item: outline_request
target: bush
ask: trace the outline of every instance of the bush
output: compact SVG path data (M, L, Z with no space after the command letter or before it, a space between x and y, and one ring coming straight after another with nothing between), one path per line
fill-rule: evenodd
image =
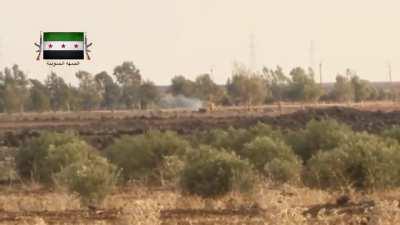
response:
M42 133L39 137L33 139L26 145L18 150L16 156L16 164L19 175L23 178L33 178L38 181L47 184L53 184L53 175L61 171L65 167L71 164L85 160L92 148L85 142L81 140L75 135L71 133L48 133Z
M177 156L182 159L189 145L187 141L177 135L176 133L168 131L163 133L158 131L151 131L145 134L134 136L125 136L117 140L106 150L106 154L110 161L122 169L122 175L125 181L136 180L148 181L152 182L163 183L166 177L164 176L163 169L165 162L165 158L169 156Z
M164 157L163 162L162 168L163 174L164 179L172 184L176 184L179 179L180 174L184 167L184 160L180 157L176 155L170 155L172 156L168 156Z
M382 132L382 136L384 137L391 138L397 140L400 144L400 127L398 126L394 126L391 128L387 129Z
M112 165L104 158L91 153L86 161L74 163L64 168L61 172L56 175L56 179L60 185L66 186L70 192L79 194L81 201L85 205L96 205L101 203L104 199L113 189L117 181L119 172L117 170L116 166Z
M205 145L209 145L216 148L222 148L239 153L242 149L245 143L249 142L253 138L251 134L248 130L244 129L236 129L232 127L227 128L229 129L215 129L208 131L203 131L198 133L194 136L194 140L195 146Z
M295 184L300 182L301 176L300 177L302 168L301 161L299 160L289 161L291 160L283 159L276 158L266 164L265 163L264 171L266 175L274 181L280 183L284 183L288 182L293 183Z
M180 185L184 193L194 194L206 198L212 198L222 196L231 191L250 192L254 186L255 180L250 164L247 161L241 160L235 154L226 152L223 150L217 150L209 146L201 146L200 148L190 154L187 160L180 179Z
M397 186L400 184L400 147L396 142L365 133L354 134L348 142L342 144L333 150L328 152L320 152L310 159L307 165L308 169L305 178L306 183L311 186L324 188L337 189L350 186L362 190L366 190L379 189Z
M321 150L325 151L330 150L336 148L339 144L347 141L349 136L351 136L352 132L351 128L344 124L341 124L336 121L332 119L329 119L320 121L312 120L308 122L304 130L296 131L289 132L287 138L287 142L301 158L305 161L309 159L316 153Z
M225 129L215 129L208 131L203 131L199 133L193 137L195 145L210 145L216 148L223 148L227 150L231 150L240 155L241 155L245 144L251 141L256 137L262 136L266 136L270 137L274 139L281 139L283 136L279 130L274 130L271 126L259 122L254 126L248 129L236 129L232 127Z
M4 182L6 181L10 182L14 181L18 179L18 175L16 169L15 158L16 150L17 149L8 147L2 146L4 147L0 147L0 182Z
M267 176L276 181L283 182L298 180L301 170L301 162L294 153L292 149L286 144L282 141L273 139L269 137L258 137L251 142L245 145L244 150L244 156L254 165L257 170Z
M206 144L216 148L223 148L228 149L228 145L230 145L229 141L228 143L229 138L229 134L227 130L218 128L217 129L213 129L206 131L199 131L195 133L190 137L193 144L193 145L197 147L202 145L206 145ZM231 128L229 129L233 129L235 128Z
M250 132L253 138L264 136L270 137L275 140L283 140L283 136L284 137L281 131L277 129L272 128L270 125L259 122L254 126L249 128L249 132Z

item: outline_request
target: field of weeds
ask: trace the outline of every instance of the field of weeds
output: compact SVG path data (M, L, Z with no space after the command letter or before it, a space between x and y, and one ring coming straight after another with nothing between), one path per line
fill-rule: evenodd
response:
M35 133L30 130L23 130L20 136L5 131L0 154L0 224L65 224L118 224L168 225L177 224L288 224L350 224L355 225L400 224L400 178L400 128L396 126L400 113L391 109L387 112L365 109L330 107L324 108L316 107L278 116L267 115L267 111L251 112L245 115L220 117L211 113L201 114L197 117L190 116L157 118L153 117L122 118L111 121L91 121L91 126L79 125L75 132L67 132L65 127L53 130L48 127ZM86 138L110 130L102 148L91 142ZM105 137L102 133L96 140L104 141ZM14 138L14 145L5 144ZM189 132L182 131L184 126ZM84 133L92 128L91 133Z
M99 224L142 224L151 225L162 224L166 225L181 224L281 224L287 225L306 224L383 224L400 224L400 212L399 203L396 198L400 191L380 192L372 194L347 194L348 202L339 202L343 196L340 192L330 193L298 187L283 185L278 187L265 184L252 196L243 195L232 193L222 198L211 200L205 200L194 197L182 196L175 191L171 190L150 189L146 187L132 186L117 191L111 195L97 208L90 208L82 207L76 197L58 192L46 191L34 186L17 189L11 188L3 188L0 195L0 224L27 224L34 225L57 224L80 224L84 225Z

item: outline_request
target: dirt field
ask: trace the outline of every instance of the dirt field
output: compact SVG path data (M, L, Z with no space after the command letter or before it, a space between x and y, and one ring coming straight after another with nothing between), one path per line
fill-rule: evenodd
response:
M259 122L263 122L278 127L295 129L303 127L311 119L333 118L352 126L354 130L365 130L373 133L378 132L387 127L400 124L400 104L390 103L366 103L362 104L344 105L331 104L309 105L283 105L280 111L279 106L245 107L233 107L219 108L214 112L199 112L180 109L174 110L99 112L84 112L68 113L64 112L50 113L32 113L26 114L0 115L0 145L15 146L32 136L36 136L42 131L46 130L57 131L74 130L96 147L102 148L111 142L113 138L126 134L139 134L151 129L172 130L182 134L190 133L196 130L206 130L214 128L225 128L230 126L246 128Z
M264 224L282 224L286 225L309 224L326 224L330 225L339 224L351 224L355 225L374 224L400 224L400 210L397 198L399 190L382 193L376 193L368 195L358 194L349 195L350 200L345 203L338 203L341 193L330 193L298 187L287 186L275 187L266 185L252 196L244 196L232 194L221 199L205 201L195 197L181 196L178 191L168 190L158 190L141 187L126 187L122 190L117 191L105 201L101 208L86 209L81 207L76 197L56 192L30 189L24 190L1 190L0 195L0 225L25 224L35 225L60 224L68 225L77 224L87 225L98 224L118 224L174 225L181 224L210 225L224 224L228 225L245 224L253 225Z

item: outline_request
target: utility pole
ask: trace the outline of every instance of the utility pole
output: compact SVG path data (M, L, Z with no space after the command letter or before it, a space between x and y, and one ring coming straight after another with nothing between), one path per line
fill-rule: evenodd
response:
M351 78L351 72L349 68L347 68L346 71L346 76L348 80L349 82Z
M215 77L214 78L216 70L216 66L215 65L211 65L210 68L210 77L213 81Z
M393 96L393 100L396 101L397 97L397 93L396 95L394 87L393 85L392 74L392 67L390 62L388 62L388 76L390 84L388 85L390 85L390 89L391 93Z

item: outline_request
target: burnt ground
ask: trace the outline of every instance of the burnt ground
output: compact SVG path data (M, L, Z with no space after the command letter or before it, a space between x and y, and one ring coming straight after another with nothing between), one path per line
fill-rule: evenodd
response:
M279 128L288 129L297 129L302 128L312 119L320 120L322 119L331 118L349 125L356 131L365 131L377 133L386 128L396 125L400 125L400 111L379 111L363 110L347 107L339 107L338 106L321 108L317 107L302 108L290 113L279 115L268 110L253 112L245 110L233 113L228 112L208 113L202 113L194 112L181 114L178 112L165 116L161 116L153 114L146 115L117 117L116 116L83 118L79 117L73 118L62 118L55 117L43 119L34 118L30 120L10 121L4 120L0 120L0 145L15 146L22 143L29 138L34 137L45 131L61 131L72 130L78 133L95 146L101 148L108 144L116 137L123 135L128 135L139 134L152 129L167 130L172 130L182 134L189 134L197 130L208 130L214 128L226 128L232 126L238 128L246 128L254 125L258 122L262 122Z

